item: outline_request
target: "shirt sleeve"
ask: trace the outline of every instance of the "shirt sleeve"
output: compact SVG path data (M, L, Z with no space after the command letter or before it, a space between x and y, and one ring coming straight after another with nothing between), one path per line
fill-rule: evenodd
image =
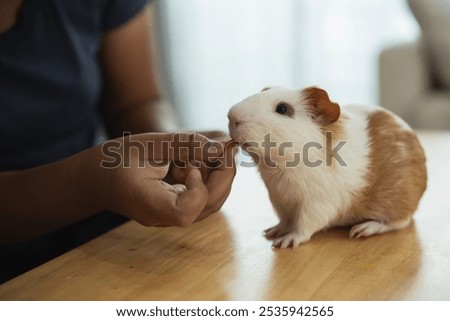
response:
M103 31L107 31L115 28L121 25L126 22L132 18L142 10L150 1L148 0L107 0L105 6L103 17Z

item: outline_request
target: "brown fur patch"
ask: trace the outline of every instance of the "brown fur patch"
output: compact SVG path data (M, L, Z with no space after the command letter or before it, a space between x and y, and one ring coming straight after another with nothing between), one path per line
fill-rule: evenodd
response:
M326 126L322 126L321 129L324 139L324 143L327 157L326 162L329 167L330 164L333 168L338 164L336 158L337 157L333 157L333 150L339 142L348 140L345 122L347 121L347 116L341 115L337 121Z
M326 162L331 162L331 166L335 168L336 162L336 158L332 157L332 150L339 142L347 139L346 135L345 124L347 117L340 113L340 107L337 103L331 102L327 93L325 90L315 87L308 87L302 91L306 103L310 105L310 113L314 116L314 120L320 127L323 134L326 153L329 157L327 157Z
M305 89L304 88L303 93L308 104L311 106L310 111L313 118L315 122L321 126L325 126L335 122L339 119L340 113L340 108L338 104L330 101L328 94L325 90L315 87L309 87Z
M347 224L351 224L368 220L375 220L390 224L405 221L413 215L426 188L427 177L426 166L426 160L424 152L415 133L401 127L390 113L381 110L370 114L368 121L368 132L371 145L371 150L369 156L369 170L366 180L368 184L355 198L353 207L340 218L346 221L349 217Z

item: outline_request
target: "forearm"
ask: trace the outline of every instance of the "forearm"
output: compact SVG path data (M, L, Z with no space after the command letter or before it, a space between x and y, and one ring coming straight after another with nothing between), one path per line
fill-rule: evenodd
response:
M123 108L119 111L107 111L105 114L105 121L109 135L113 138L122 136L124 132L128 132L132 134L136 134L150 132L175 132L180 131L179 122L171 104L166 100L162 98L149 99L141 102L127 108Z
M91 186L94 186L95 175L90 175L88 167L94 166L87 161L86 155L89 151L72 156L61 161L47 165L25 170L10 172L0 173L0 243L4 244L28 240L81 220L102 210L93 202Z

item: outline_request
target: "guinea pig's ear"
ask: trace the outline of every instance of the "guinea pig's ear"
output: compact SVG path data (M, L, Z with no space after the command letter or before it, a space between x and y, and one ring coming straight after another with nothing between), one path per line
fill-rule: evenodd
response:
M310 112L314 121L323 126L328 125L338 120L340 113L340 108L338 104L330 101L328 94L325 90L315 87L310 87L303 90L303 94L308 104L311 108Z
M263 92L271 89L273 87L265 87L260 91Z

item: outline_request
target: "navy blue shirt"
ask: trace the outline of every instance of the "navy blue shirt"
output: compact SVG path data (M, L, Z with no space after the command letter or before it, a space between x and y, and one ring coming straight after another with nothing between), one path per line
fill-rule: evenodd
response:
M148 0L25 0L20 10L17 22L12 28L0 34L0 171L25 168L53 162L93 146L96 135L102 124L99 113L102 93L102 74L98 59L103 33L124 23L138 13L146 4Z
M103 33L124 23L138 13L146 4L147 0L25 0L16 23L12 28L0 34L0 171L31 167L55 161L92 146L97 132L102 123L99 116L102 88L102 77L98 57ZM0 255L5 263L0 270L0 283L9 279L91 239L101 233L123 222L123 217L109 213L103 213L31 242L14 246L0 246Z

